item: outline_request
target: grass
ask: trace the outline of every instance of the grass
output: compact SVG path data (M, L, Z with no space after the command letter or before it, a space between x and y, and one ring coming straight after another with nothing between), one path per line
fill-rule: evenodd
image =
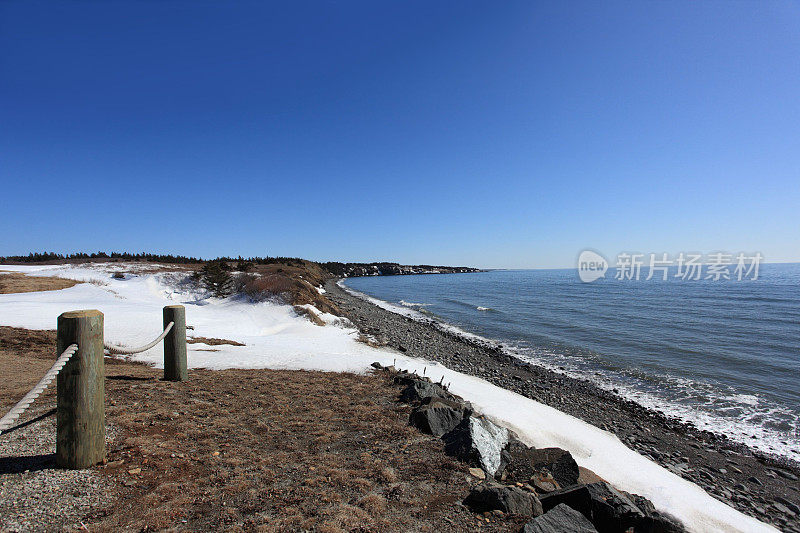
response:
M442 441L422 434L407 424L411 408L396 401L399 390L383 373L366 375L301 371L245 370L191 370L188 382L174 383L160 380L163 371L106 357L106 420L114 428L115 440L108 446L107 463L93 469L115 488L111 505L82 512L82 520L90 530L143 531L147 530L314 531L518 531L525 519L475 515L460 504L475 481L468 474L467 467L444 454ZM0 403L7 408L19 399L50 365L54 357L55 333L0 327L0 364L9 369L0 385ZM52 389L38 401L55 403ZM53 529L52 524L41 524L41 529ZM55 424L52 414L45 423Z
M188 344L192 344L199 343L213 346L222 345L245 346L245 344L232 340L217 338L211 338L198 336L196 337L188 338L187 341Z
M71 287L82 282L74 280L55 277L47 277L29 276L23 273L15 272L2 272L0 275L0 294L20 293L59 290Z

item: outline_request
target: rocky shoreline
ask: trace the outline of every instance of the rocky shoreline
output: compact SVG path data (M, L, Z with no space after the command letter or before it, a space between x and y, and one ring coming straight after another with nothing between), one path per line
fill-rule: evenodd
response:
M391 373L394 384L404 387L399 396L400 401L413 406L409 422L423 432L442 439L447 454L471 466L470 475L482 481L472 487L462 504L474 512L483 513L484 517L514 515L530 520L522 527L522 533L611 533L632 531L643 533L686 533L684 526L672 516L659 512L648 499L638 495L619 491L590 471L580 468L568 450L557 448L533 448L524 444L512 430L497 425L474 409L470 402L449 392L448 388L427 378L375 362L373 368Z
M454 370L479 377L499 386L553 407L613 433L631 448L648 457L680 476L697 484L720 501L785 531L800 533L800 465L782 458L771 457L721 436L672 419L598 387L588 381L576 379L519 360L505 353L501 347L460 336L441 328L432 320L420 321L389 312L348 293L336 285L336 279L325 284L326 295L363 333L381 344L392 347L410 356L439 362Z

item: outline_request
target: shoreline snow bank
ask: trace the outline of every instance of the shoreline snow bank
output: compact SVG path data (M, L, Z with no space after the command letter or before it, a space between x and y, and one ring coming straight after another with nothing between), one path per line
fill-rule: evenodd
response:
M187 323L194 326L193 335L230 339L242 342L247 346L218 345L215 352L196 351L204 345L189 345L189 367L215 369L236 368L298 369L365 373L373 361L421 373L425 367L430 378L451 383L450 390L470 401L481 412L517 433L527 444L538 447L556 446L569 450L579 464L592 470L620 489L646 496L660 509L682 520L692 531L758 532L776 530L770 526L741 513L710 496L701 489L628 448L613 435L566 414L475 377L455 372L437 363L408 357L385 349L373 348L356 341L357 330L332 326L320 327L296 315L290 306L267 303L251 303L241 299L204 299L180 283L180 277L166 273L131 275L122 280L111 279L110 272L126 270L122 264L84 266L0 266L1 270L10 270L45 276L56 275L72 279L102 281L102 285L86 283L58 291L0 295L0 325L37 329L54 329L58 315L67 310L96 308L104 312L106 341L134 345L151 338L161 330L161 309L164 305L181 303L187 306ZM132 359L162 367L163 350L160 345Z

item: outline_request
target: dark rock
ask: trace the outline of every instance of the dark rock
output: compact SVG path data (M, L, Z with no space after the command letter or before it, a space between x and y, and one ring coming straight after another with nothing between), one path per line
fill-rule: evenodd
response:
M395 376L393 382L398 385L410 385L420 381L424 381L430 383L430 378L417 376L413 374L409 374L405 371L401 374Z
M559 490L540 497L544 512L547 512L560 504L564 504L579 512L591 520L592 514L592 495L586 485L579 485Z
M541 472L533 476L530 481L539 493L549 493L560 489L561 487L549 472Z
M479 485L472 489L469 495L464 501L465 505L478 512L499 510L505 513L510 513L525 516L538 516L542 514L542 506L537 497L533 494L514 486L505 486L492 483Z
M563 504L559 504L544 514L533 519L524 526L522 533L597 533L597 530L588 520L584 515L568 506Z
M411 414L411 423L422 431L433 435L439 437L451 431L463 420L467 417L472 414L472 410L463 404L455 401L441 398L432 398L424 404L414 409Z
M644 520L639 523L636 530L651 533L684 533L687 531L678 520L667 514L656 510L651 501L642 496L621 492L628 497L645 516Z
M779 496L775 499L779 502L783 504L796 515L800 515L800 507L793 502L785 498Z
M511 439L506 449L511 458L505 470L509 479L524 482L534 479L542 479L542 471L548 472L561 488L577 484L580 473L578 465L568 451L557 448L544 448L540 449L530 448L517 439Z
M434 397L451 399L454 397L449 393L440 385L421 379L417 379L408 385L401 393L400 397L401 401L408 403L420 402L428 398Z
M371 367L379 370L383 368L383 367L380 362L373 362L371 365Z
M631 528L643 527L647 522L645 514L626 496L604 482L588 484L571 487L542 496L541 501L545 512L560 504L565 504L582 513L601 532L624 532ZM640 529L645 532L649 529Z
M781 503L777 502L773 502L772 507L773 505L773 508L785 515L791 515L793 514L788 507Z
M483 418L470 416L461 421L453 430L443 436L446 453L468 463L473 466L480 466L489 476L495 476L501 464L501 453L507 443L509 434L507 429L499 427Z

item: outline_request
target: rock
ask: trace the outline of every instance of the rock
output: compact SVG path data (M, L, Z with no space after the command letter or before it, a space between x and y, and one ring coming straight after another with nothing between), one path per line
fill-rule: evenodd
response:
M604 482L571 487L542 496L541 501L544 510L548 511L560 504L565 504L579 512L589 519L598 530L604 532L624 532L631 527L636 527L645 522L645 514L626 496Z
M430 383L430 379L426 377L422 377L412 374L408 374L407 371L403 371L394 377L393 382L398 385L410 385L415 383L419 381L424 381Z
M538 516L542 514L542 508L541 504L536 496L515 486L506 486L492 483L475 486L463 503L477 512L500 510L505 513L511 513L524 516Z
M458 458L474 466L481 466L489 476L495 476L501 463L501 452L508 441L509 435L508 430L497 426L484 418L471 416L461 421L453 430L442 437L445 443L445 451L450 455Z
M800 515L800 507L795 503L790 501L785 498L779 496L775 499L784 505L796 515Z
M781 503L777 502L773 502L772 507L773 505L773 508L785 515L792 515L795 513L792 513L788 507Z
M763 483L757 478L753 476L753 477L748 478L748 481L752 483L761 486L759 485L763 485Z
M378 362L373 362L371 365L371 367L379 370L383 368L383 366Z
M591 494L586 485L581 485L563 489L541 496L540 499L544 511L547 512L560 504L564 504L579 512L589 519L591 519L592 513Z
M441 386L422 379L414 379L401 393L400 400L406 403L420 402L428 398L436 397L450 399L454 397Z
M637 529L651 533L685 533L686 531L682 524L678 520L667 514L656 510L653 504L645 497L633 494L623 492L637 507L646 517L639 525Z
M423 405L414 409L410 416L411 423L422 431L433 435L439 437L453 430L464 418L469 416L472 412L470 408L461 403L443 398L433 397Z
M564 504L560 504L542 515L535 518L526 524L522 530L522 533L597 533L596 529L586 517L579 512Z
M561 488L549 472L541 472L534 475L530 480L535 488L540 492L545 493L553 492Z
M483 480L487 477L484 471L480 468L474 467L470 467L469 469L469 473L474 477Z
M562 487L577 484L580 474L579 467L569 452L558 448L544 448L540 449L530 448L520 441L512 438L505 449L510 457L505 470L509 478L518 481L527 481L531 479L542 479L541 473L544 471L552 475L553 479Z

